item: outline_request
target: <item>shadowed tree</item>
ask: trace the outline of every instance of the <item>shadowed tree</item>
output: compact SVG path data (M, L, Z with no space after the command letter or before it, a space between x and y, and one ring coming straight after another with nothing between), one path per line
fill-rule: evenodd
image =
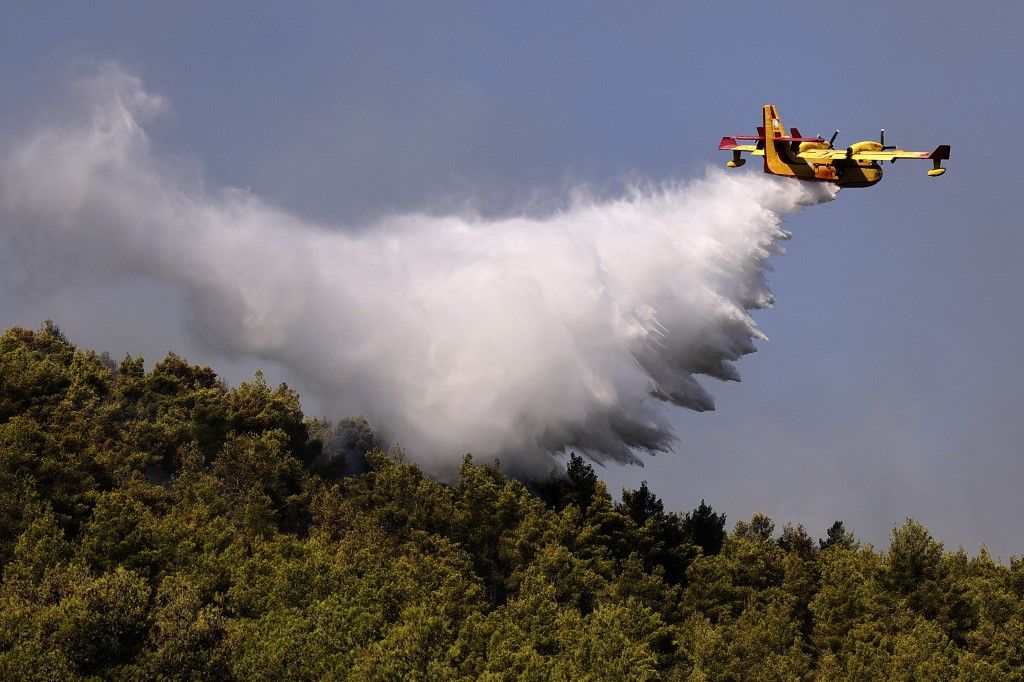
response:
M852 549L856 543L853 533L846 531L843 521L836 520L828 530L825 539L819 539L819 548L824 550L834 546L838 546L847 549Z
M691 542L701 548L705 556L711 556L719 553L726 536L725 526L726 516L715 513L712 507L702 499L700 505L685 516L683 522L683 529Z
M638 526L642 526L650 519L660 521L665 515L663 502L649 490L647 482L643 481L639 489L632 491L623 489L621 507Z
M818 549L814 541L807 533L803 525L799 524L795 527L788 523L783 526L783 532L778 541L779 546L785 551L794 553L805 560L811 559Z

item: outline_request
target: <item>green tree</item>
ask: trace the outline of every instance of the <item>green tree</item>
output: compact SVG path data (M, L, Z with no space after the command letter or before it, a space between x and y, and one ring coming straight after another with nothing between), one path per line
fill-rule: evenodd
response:
M13 328L0 337L0 679L822 679L1021 679L1024 674L1024 560L997 561L983 549L975 556L945 550L923 525L911 519L894 530L887 552L858 543L839 521L815 544L801 525L785 524L778 539L771 518L758 513L726 535L724 518L704 502L685 516L668 509L645 483L616 503L589 463L571 454L564 476L528 487L499 468L465 458L453 485L429 477L398 448L386 453L365 419L307 420L292 389L269 387L261 375L231 390L213 372L171 354L147 372L141 358L128 356L116 367L106 356L74 347L52 322L37 332Z
M935 618L941 612L946 572L943 563L943 545L934 539L925 527L917 521L908 518L902 526L892 529L886 575L887 584L894 592L904 597L909 607L928 618Z

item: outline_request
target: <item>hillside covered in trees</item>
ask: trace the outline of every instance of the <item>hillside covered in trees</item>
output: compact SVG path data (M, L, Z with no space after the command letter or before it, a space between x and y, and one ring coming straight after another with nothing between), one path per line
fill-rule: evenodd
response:
M860 544L838 521L821 540L812 539L802 526L778 528L762 514L726 529L725 518L702 501L685 515L669 511L645 486L614 498L585 462L573 456L564 477L525 484L467 456L451 486L427 477L399 451L382 452L369 425L357 418L331 424L304 416L294 390L269 387L260 375L231 389L211 370L170 355L146 371L141 357L120 361L74 347L49 323L40 331L11 328L0 339L0 679L676 679L680 680L813 679L1024 680L1024 560L1001 564L985 553L948 552L919 522L908 520L894 529L887 552Z

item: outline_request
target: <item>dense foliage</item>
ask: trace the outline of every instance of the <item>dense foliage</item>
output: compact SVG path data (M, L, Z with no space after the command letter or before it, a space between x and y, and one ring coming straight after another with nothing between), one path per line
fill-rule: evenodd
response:
M668 512L645 485L615 501L585 461L573 456L564 477L528 486L466 456L452 486L432 480L396 451L384 453L364 420L350 419L335 425L303 417L298 395L285 386L270 388L261 376L230 389L211 371L170 355L147 372L140 357L118 363L71 345L51 323L38 332L13 328L0 337L0 679L339 679L1022 679L1024 675L1024 560L1001 564L985 553L946 552L922 525L910 519L894 530L886 553L860 544L838 522L817 542L800 526L777 529L761 514L725 533L725 518L703 502L687 515Z

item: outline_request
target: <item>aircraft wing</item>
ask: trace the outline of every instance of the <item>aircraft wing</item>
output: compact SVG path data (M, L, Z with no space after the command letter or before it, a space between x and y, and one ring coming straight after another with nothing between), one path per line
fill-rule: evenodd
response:
M738 143L739 140L748 141L759 141L763 142L766 138L762 135L758 136L738 136L726 136L721 139L719 147L720 150L732 150L752 152L759 148L754 145L743 145ZM774 137L775 142L822 142L824 138L818 137L803 137L795 136L793 137Z
M829 159L848 159L870 161L893 161L897 159L948 159L950 149L948 145L941 145L931 152L921 152L901 150L867 151L850 154L845 150L829 150Z

